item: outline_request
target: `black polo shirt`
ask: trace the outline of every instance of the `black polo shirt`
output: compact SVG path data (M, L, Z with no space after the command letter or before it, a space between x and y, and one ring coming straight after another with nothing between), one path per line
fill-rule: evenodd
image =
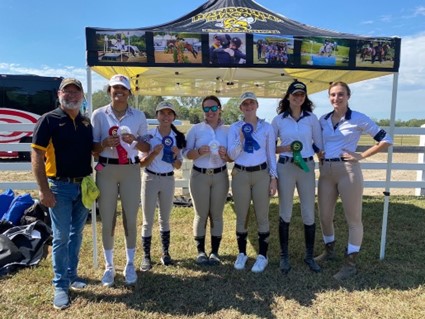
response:
M35 127L33 136L32 147L46 151L46 175L49 177L83 177L92 174L91 157L93 145L93 137L92 126L89 119L79 114L74 120L59 107L54 110L44 114L38 121Z

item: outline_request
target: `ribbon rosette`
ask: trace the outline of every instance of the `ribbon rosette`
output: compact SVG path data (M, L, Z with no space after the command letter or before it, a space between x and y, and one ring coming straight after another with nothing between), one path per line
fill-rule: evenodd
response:
M306 172L309 172L309 169L306 163L302 157L301 152L303 145L300 141L296 141L292 142L290 147L293 152L293 159L294 163Z
M124 147L120 144L116 146L116 148L118 155L118 160L119 164L127 164L128 162L127 152ZM111 126L109 130L109 135L112 136L119 136L119 127L117 126Z
M252 137L253 129L254 131L252 124L248 123L245 123L242 127L242 132L244 136L245 140L244 145L244 151L248 153L253 153L255 149L256 150L260 150L260 146L256 140Z
M172 138L170 136L166 136L162 139L162 143L164 147L163 150L163 155L162 160L168 163L173 163L174 161L174 155L172 151L172 147L174 143Z

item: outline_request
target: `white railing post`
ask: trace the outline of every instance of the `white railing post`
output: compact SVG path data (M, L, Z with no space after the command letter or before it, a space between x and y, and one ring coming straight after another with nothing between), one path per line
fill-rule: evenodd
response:
M418 170L417 173L417 181L425 181L425 170ZM425 163L425 154L423 151L422 153L418 153L418 164L422 164ZM425 194L425 188L416 188L415 191L415 195L418 196L424 196ZM419 147L420 146L425 147L425 134L422 135L420 135ZM425 124L420 127L425 128Z
M186 186L182 187L182 194L183 196L187 196L190 194L189 189L190 172L191 172L192 161L186 160L184 160L181 167L182 171L182 179L187 181Z

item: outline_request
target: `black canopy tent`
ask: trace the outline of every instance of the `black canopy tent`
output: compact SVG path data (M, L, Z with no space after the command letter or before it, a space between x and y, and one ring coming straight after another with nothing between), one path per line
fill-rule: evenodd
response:
M236 97L246 91L255 92L258 97L280 98L291 82L297 79L306 83L310 94L328 89L329 83L338 80L353 83L387 75L393 74L393 84L390 135L394 128L401 39L396 37L367 37L321 29L297 22L267 9L253 0L210 0L182 17L171 22L155 26L131 29L86 28L87 67L89 105L91 105L91 72L94 71L107 79L118 73L126 75L131 79L132 90L134 95L181 96L204 96L212 94L222 97ZM381 259L384 255L385 238L389 196L385 196L383 234L381 244ZM392 148L388 154L387 186L384 194L389 194L389 183L391 176Z

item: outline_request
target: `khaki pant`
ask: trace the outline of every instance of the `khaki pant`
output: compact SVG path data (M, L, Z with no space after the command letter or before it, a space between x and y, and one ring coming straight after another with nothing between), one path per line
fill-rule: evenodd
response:
M301 215L304 224L309 226L315 223L315 173L314 171L315 165L314 161L307 161L306 163L310 171L306 172L293 163L289 162L277 164L278 180L279 210L279 215L286 223L290 223L292 215L294 192L296 187L300 199Z
M348 224L349 232L348 243L361 247L363 236L362 211L363 177L359 162L324 162L320 164L320 174L318 186L318 196L319 212L322 231L324 236L330 236L335 235L333 222L335 213L335 207L338 196L340 195L346 220Z
M267 169L253 172L249 172L235 168L232 169L232 190L235 209L237 218L236 227L236 232L241 233L246 233L248 230L248 215L250 204L252 198L259 233L265 233L269 232L269 208L270 200L269 195L270 177Z
M158 176L144 171L142 179L142 184L141 201L143 216L142 237L151 237L154 220L154 217L157 204L159 204L159 228L161 232L170 231L170 225L169 223L173 202L175 187L175 180L174 176Z
M96 173L96 182L100 192L100 196L98 201L102 224L102 234L103 246L105 250L109 250L113 249L114 243L114 232L116 221L117 200L119 195L121 200L123 213L123 222L125 231L126 249L132 249L136 247L137 233L137 218L140 202L141 183L140 168L139 164L118 165L110 164L106 164L102 171Z
M223 232L223 213L229 187L229 181L227 169L222 172L210 175L199 172L192 169L189 185L190 192L194 206L195 214L193 225L193 231L194 237L204 237L206 234L206 226L209 217L210 219L210 228L211 236L221 237Z

